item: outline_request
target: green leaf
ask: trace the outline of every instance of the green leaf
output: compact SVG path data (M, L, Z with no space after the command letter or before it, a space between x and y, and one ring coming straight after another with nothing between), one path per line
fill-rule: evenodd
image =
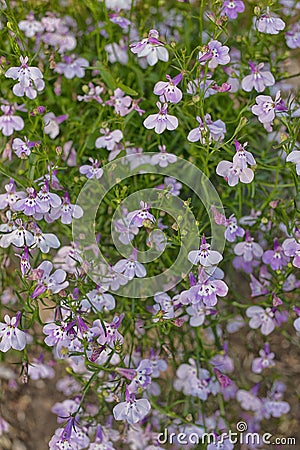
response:
M117 82L117 87L121 89L127 94L131 96L137 96L138 94L138 92L137 92L131 88L123 84L122 82L118 81Z
M25 188L26 188L26 186L23 182L23 181L19 179L19 178L14 175L11 175L0 163L0 173L1 173L17 182L19 185Z
M102 78L105 83L110 89L115 90L116 88L116 82L112 75L112 74L109 68L102 63L101 61L97 61L95 69L99 70L99 71Z

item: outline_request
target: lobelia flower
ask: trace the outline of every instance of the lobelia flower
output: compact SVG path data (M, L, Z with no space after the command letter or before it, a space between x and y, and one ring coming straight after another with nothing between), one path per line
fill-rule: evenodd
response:
M104 91L104 87L102 86L94 86L94 84L90 82L89 82L87 88L82 90L86 93L82 96L78 95L76 100L81 101L88 102L93 100L100 104L104 103L103 102L101 95Z
M300 48L300 26L299 22L297 22L292 25L291 26L290 30L285 34L286 42L287 46L292 49L299 48Z
M48 253L50 249L51 248L52 248L56 249L60 247L60 242L58 238L54 234L50 233L43 233L39 227L35 224L33 230L34 234L34 242L33 246L38 248L40 249L42 253Z
M231 242L235 241L237 237L243 237L245 233L245 230L239 226L238 227L237 220L234 216L235 215L231 215L226 221L225 223L226 229L224 234L227 241Z
M37 267L36 271L38 283L31 297L32 299L36 298L41 295L47 290L51 291L52 294L55 294L66 288L69 284L69 282L65 281L66 277L66 272L61 269L56 269L52 275L51 274L53 268L53 264L49 261L44 261Z
M16 316L11 318L6 314L4 318L5 323L0 322L0 335L1 339L0 346L0 351L7 352L11 348L15 349L20 351L24 349L26 345L26 335L24 331L19 330L18 326L20 322L21 316L21 312L17 312Z
M235 245L234 249L234 253L239 256L243 257L244 261L249 262L253 260L254 259L260 259L263 254L263 250L262 248L258 243L254 242L254 238L252 238L248 230L246 232L245 241L239 243Z
M160 316L162 315L157 313L163 312L162 318L165 319L171 319L175 317L174 304L174 303L170 296L166 293L161 292L157 292L154 296L154 301L157 303L153 307L155 314ZM155 318L154 317L153 322L158 322L160 318Z
M113 64L113 63L118 62L122 64L123 65L127 65L128 61L128 45L125 41L124 39L120 39L119 43L115 42L111 44L107 44L104 48L108 55L108 58L109 62Z
M31 153L31 148L35 147L36 143L31 141L29 141L25 136L24 140L25 138L24 142L21 138L16 138L13 140L12 147L16 154L19 158L24 159L28 157Z
M94 178L99 179L102 177L103 173L103 169L99 167L100 163L98 160L94 160L93 158L89 158L89 161L93 164L91 165L84 165L79 168L79 172L84 175L89 179L93 179Z
M251 183L254 177L254 171L248 167L247 164L254 165L256 164L255 160L252 154L245 150L247 143L242 145L237 141L235 139L234 143L236 148L236 153L233 158L233 162L225 161L219 162L216 171L217 174L224 177L228 182L229 186L235 186L240 181L244 183Z
M168 82L164 82L160 81L155 84L153 91L155 95L160 95L159 99L162 103L169 102L176 104L182 99L182 92L177 86L181 81L183 77L182 72L173 79L168 75L166 75Z
M42 32L44 28L40 21L35 20L34 15L35 14L31 13L30 14L26 16L26 20L21 20L18 24L19 29L25 33L25 36L30 38Z
M28 196L24 198L16 201L13 207L14 211L22 211L25 215L30 216L34 216L37 214L42 214L42 215L50 209L42 202L40 202L36 192L34 188L26 188L27 195Z
M60 197L56 194L55 193L51 193L49 189L49 182L47 179L43 185L42 185L40 190L37 195L37 201L41 209L43 209L44 213L40 213L36 212L34 216L36 220L41 220L43 216L43 214L48 213L51 208L57 208L61 206L62 202Z
M107 290L98 286L97 288L87 293L86 296L88 298L81 300L81 307L89 310L92 308L97 311L109 311L115 309L115 299L112 295L105 292Z
M142 399L136 399L134 395L129 393L127 388L126 391L126 401L118 404L113 408L113 413L115 420L122 420L127 422L132 425L142 420L151 410L151 406L148 400L144 398Z
M134 249L129 259L122 259L117 262L112 268L117 273L121 274L129 280L132 280L135 276L139 278L147 276L146 275L146 270L143 264L139 263L137 260L137 249Z
M51 222L60 218L61 222L64 224L71 224L73 218L78 219L83 216L83 212L82 208L78 205L71 204L68 192L66 192L63 197L61 205L53 208L46 219L46 221Z
M292 152L287 155L286 160L288 162L292 162L296 164L296 171L297 175L300 175L300 151L298 150L293 150Z
M285 255L289 257L293 257L294 258L292 262L293 266L300 268L300 243L298 242L293 238L288 238L283 242L282 247Z
M175 130L178 126L178 121L177 117L168 114L168 104L164 103L162 106L160 102L157 102L156 104L159 110L158 114L154 114L150 115L144 120L143 125L148 129L153 129L154 127L156 133L160 134L166 130Z
M134 236L138 234L139 230L139 228L128 221L127 217L128 211L125 207L122 212L123 216L123 217L113 222L114 224L115 229L118 234L118 238L123 245L128 245L134 238Z
M283 20L273 15L273 17L270 12L269 7L267 7L266 12L266 13L259 17L256 22L255 25L257 30L262 33L274 35L277 34L285 28L285 24Z
M286 256L283 249L279 244L277 239L275 239L274 242L274 250L268 250L263 254L262 259L265 264L269 264L273 270L282 270L283 267L287 265L289 261L289 257Z
M118 88L114 91L114 95L110 97L110 100L106 101L105 104L109 105L114 107L116 113L121 116L125 116L131 112L133 110L130 107L133 101L131 97L127 95L125 97L125 93L119 88Z
M265 309L261 307L257 306L252 306L246 309L246 314L250 319L249 326L254 329L261 327L261 333L264 335L268 335L274 330L276 325L274 312L269 307Z
M201 244L199 250L191 251L190 251L188 255L188 259L193 265L199 264L204 267L207 267L217 265L223 258L221 254L218 251L210 250L211 245L206 242L206 238L203 236L201 240Z
M270 292L266 289L265 284L267 287L269 283L266 283L266 282L263 284L259 281L251 274L250 275L251 280L250 284L251 292L251 297L262 296Z
M273 86L275 83L275 79L270 71L264 71L260 70L264 67L264 63L260 63L256 65L251 61L249 61L249 65L252 73L243 78L242 83L242 89L249 92L254 89L258 92L263 92L267 86Z
M217 303L217 296L224 297L228 294L228 287L224 281L207 276L202 267L199 271L199 275L197 284L191 287L189 291L192 295L191 303L202 303L206 306L211 307L215 306Z
M15 184L13 179L10 179L10 180L9 184L6 184L5 187L6 193L4 194L0 194L0 209L6 209L4 208L8 207L12 210L14 205L19 199L26 197L26 196L25 192L21 191L16 192L16 189Z
M43 118L43 120L45 124L44 128L44 132L52 139L54 139L58 136L60 131L59 129L59 125L63 122L68 119L68 114L66 114L59 116L55 116L54 112L48 112Z
M210 115L206 114L203 121L198 115L196 119L199 123L198 127L190 131L187 137L188 141L193 142L199 141L203 144L210 143L213 141L219 142L223 140L226 132L226 125L222 120L212 121Z
M212 88L214 81L210 79L212 75L208 74L206 79L204 80L199 79L199 78L192 81L188 82L187 87L187 93L191 95L195 95L200 92L204 92L204 99L216 94L218 92Z
M115 130L111 132L108 128L104 129L101 128L100 131L104 136L98 137L96 140L95 144L96 148L105 148L110 151L114 149L116 144L117 144L122 140L123 136L123 134L121 130Z
M275 112L283 112L288 110L284 102L280 96L280 90L276 94L274 101L271 96L260 95L256 97L256 105L252 106L251 110L253 114L257 115L259 120L264 126L267 131L272 131L272 127L273 121L275 117Z
M67 18L45 17L42 18L41 21L45 29L45 31L42 36L42 40L48 45L54 46L60 54L64 54L66 52L74 50L77 44L77 42L74 36L71 32L70 27L70 22L72 20L68 15L68 23ZM75 25L74 20L71 25Z
M263 350L262 348L259 352L260 357L256 358L252 361L252 372L260 374L263 370L263 369L275 366L275 362L273 360L275 356L274 352L270 352L270 348L268 344L266 343Z
M155 223L155 217L149 212L150 206L150 205L142 201L140 203L141 209L132 211L127 214L126 218L130 225L135 226L139 228L144 226L149 221L153 223Z
M221 15L225 15L229 18L232 19L236 19L239 13L240 13L244 12L245 8L245 6L242 0L224 0L222 6Z
M186 310L187 314L189 314L190 318L189 324L193 327L197 327L203 325L203 324L205 320L206 316L216 314L217 312L216 310L210 307L202 305L201 303L197 303L187 307Z
M216 40L213 40L208 43L207 47L207 51L205 52L200 51L198 55L198 60L200 64L206 63L207 60L209 60L208 64L208 68L215 69L219 65L227 65L230 61L229 50L229 46L223 46L222 43Z
M168 50L164 46L162 42L158 40L159 34L157 30L151 29L149 32L148 37L139 42L130 45L130 49L132 53L136 54L140 58L145 57L147 62L150 66L154 66L159 60L167 62L169 58Z
M167 153L165 145L160 145L158 147L160 151L161 152L151 157L151 165L159 165L159 166L164 168L168 166L168 165L176 162L177 160L177 156L173 154L169 153Z
M43 363L43 358L42 356L37 359L35 358L29 363L28 368L28 374L29 378L33 380L46 379L53 379L55 376L55 372L53 368L48 364Z
M104 322L97 319L93 322L93 325L90 331L96 339L99 344L103 346L103 345L107 345L111 347L117 344L123 344L124 339L118 330L121 324L124 317L124 313L119 316L115 316L113 320L110 324L104 321Z
M23 253L21 255L19 254L14 255L20 258L20 268L22 276L24 277L30 272L31 268L31 264L30 264L28 247L25 246Z
M37 96L37 91L41 91L44 89L45 85L42 72L37 67L28 67L28 57L24 57L20 56L20 60L21 64L19 67L12 67L6 71L5 76L14 80L18 80L18 83L13 86L13 92L15 95L20 97L26 95L30 99L35 99Z
M165 190L167 190L171 195L178 196L182 187L182 184L172 177L165 177L164 179L164 183L160 185L156 186L156 189Z
M68 56L66 55L62 57L64 62L60 62L55 65L54 72L59 74L63 74L67 79L73 79L74 77L81 78L85 77L85 68L89 66L89 62L84 58L78 58L73 54Z
M16 107L12 105L1 105L1 109L3 113L3 114L0 118L0 129L2 132L3 136L8 136L12 135L15 131L19 131L23 129L24 127L24 122L22 118L15 115L14 114L16 110Z
M2 236L0 240L0 245L2 248L6 248L10 245L12 244L16 246L17 247L21 247L25 246L30 247L34 242L34 238L32 234L28 231L25 228L22 224L22 221L18 218L15 223L16 223L17 227L14 227L12 231Z

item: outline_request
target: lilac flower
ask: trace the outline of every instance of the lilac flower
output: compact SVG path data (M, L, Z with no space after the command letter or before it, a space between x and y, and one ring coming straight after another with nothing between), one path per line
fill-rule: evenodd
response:
M140 361L140 362L137 368L135 369L117 368L116 371L131 381L127 388L129 394L133 394L137 392L139 388L145 389L151 382L151 376L153 371L152 362L150 359L144 359Z
M43 328L43 333L47 336L44 340L47 346L48 346L52 347L57 345L58 343L67 339L67 333L66 324L62 322L60 325L58 325L54 323L47 323Z
M114 309L115 307L115 299L112 295L105 292L106 289L105 289L98 287L98 288L91 291L86 294L87 298L82 300L81 303L81 307L89 310L92 307L94 310L99 311L109 311Z
M213 141L219 142L223 140L226 132L226 125L222 120L212 121L210 115L206 114L203 121L198 115L196 119L199 123L198 127L190 131L187 138L190 142L194 142L199 141L203 144L210 143Z
M128 245L134 238L134 236L138 234L139 230L139 228L135 225L129 222L127 218L128 210L124 208L123 211L123 216L121 219L117 220L114 221L114 225L115 229L118 234L118 238L124 245Z
M252 371L255 373L261 373L263 369L275 366L275 364L273 360L275 356L274 352L270 352L269 344L265 344L264 349L261 349L259 352L260 357L256 358L252 361Z
M190 288L190 292L194 294L193 298L192 303L198 303L198 302L202 303L206 306L211 307L215 306L217 303L217 296L224 297L228 294L228 287L224 281L216 279L207 276L202 267L199 272L199 278L198 283L194 286Z
M167 153L165 144L163 145L158 147L160 151L160 153L156 154L155 155L151 157L151 165L159 165L159 166L164 168L168 166L168 165L176 162L177 160L177 156L173 154L169 153Z
M124 313L119 316L115 316L113 320L110 324L104 321L104 322L97 319L93 322L93 325L90 331L94 336L97 340L98 343L102 346L106 344L111 347L115 346L117 344L121 345L123 343L124 339L118 330L121 324L124 317Z
M24 32L26 37L30 38L42 32L44 28L43 27L40 21L35 20L34 16L31 12L27 17L26 15L26 20L21 20L18 25L19 29Z
M187 314L189 314L190 318L189 324L193 327L197 327L203 325L203 324L205 320L206 316L216 314L216 310L208 306L205 306L200 303L197 303L187 307L186 310Z
M249 64L252 74L247 76L243 78L242 83L242 89L246 91L246 92L250 92L253 88L258 92L263 92L267 86L273 86L275 83L275 79L270 71L264 71L260 70L264 67L264 63L259 63L261 64L256 65L251 61L249 61Z
M89 179L90 179L94 178L99 179L102 177L103 173L103 169L99 167L100 163L99 164L98 160L94 160L93 158L89 158L89 161L93 164L91 165L84 165L79 168L80 173L84 175Z
M299 317L294 321L293 325L297 332L297 334L299 334L300 336L300 317Z
M129 280L132 280L135 276L139 278L147 276L146 275L146 270L144 266L143 265L137 261L137 250L134 249L133 253L132 254L129 258L130 259L122 259L120 260L112 267L114 271L120 274L121 274Z
M298 150L293 150L292 152L287 155L286 161L288 162L292 162L296 164L296 172L299 176L300 174L300 151Z
M105 148L108 150L113 150L116 144L120 142L123 138L123 134L121 130L115 130L111 132L108 128L104 129L100 129L100 132L105 135L98 138L97 139L95 143L96 148Z
M226 229L224 234L227 241L231 242L235 241L237 237L243 237L245 233L245 230L239 226L238 227L237 220L234 216L235 215L231 215L226 221L225 223Z
M20 58L21 66L17 67L12 67L6 71L5 76L14 80L18 80L18 83L13 86L13 92L15 95L20 97L25 95L31 99L35 99L37 95L37 91L41 91L44 89L45 85L41 71L37 67L28 67L28 59L27 55L24 59L22 56Z
M284 253L283 249L279 244L277 239L275 239L274 242L274 250L267 250L263 255L262 259L265 264L269 264L273 270L282 270L283 266L287 265L289 261L289 257L287 257Z
M69 196L70 195L66 192L64 195L61 206L56 207L52 208L52 209L47 220L51 222L60 218L62 223L65 224L71 224L73 218L77 219L82 217L83 216L83 212L82 208L78 205L71 204Z
M153 91L155 95L159 95L161 97L159 98L162 103L169 102L177 104L182 98L182 93L180 89L176 86L179 84L183 77L181 73L180 73L173 79L168 75L166 75L168 82L163 82L161 81L156 83Z
M30 142L25 136L25 141L19 138L16 138L13 140L12 147L16 154L19 158L24 159L30 155L31 153L31 148L35 147L35 142Z
M69 27L71 23L74 27L74 22L68 15L68 23L66 18L47 17L42 17L41 21L45 29L45 32L42 36L42 40L48 45L50 45L57 49L58 53L63 54L66 52L74 50L77 44L76 40Z
M123 65L127 65L128 61L128 44L123 40L125 39L121 39L118 44L115 42L111 44L107 44L104 48L108 55L108 59L110 63L120 62Z
M263 284L259 281L251 274L250 273L251 283L250 281L251 295L253 297L262 296L268 293L269 292L268 289L267 290L264 284Z
M148 64L151 66L155 65L159 60L167 62L169 58L168 50L165 48L163 43L158 40L159 34L157 30L153 29L149 31L148 37L139 42L130 45L131 52L137 55L139 58L144 57L146 58Z
M24 122L22 118L15 115L14 114L14 113L16 109L14 106L10 105L1 105L1 109L3 113L3 114L0 118L0 129L2 132L4 136L8 136L12 135L15 131L19 131L23 129L24 127Z
M288 238L283 242L282 247L285 255L289 257L293 257L294 258L292 262L293 266L300 268L300 243L298 242L293 238Z
M253 114L257 115L259 120L264 126L267 131L272 131L272 126L276 111L287 111L286 105L283 101L280 96L280 91L278 91L275 97L274 101L270 96L260 95L256 97L256 105L252 106L251 110Z
M57 116L52 112L46 114L43 118L44 124L45 122L44 131L47 135L48 134L51 139L55 139L58 135L60 131L59 129L59 125L63 122L68 119L68 114Z
M0 435L1 437L3 433L7 433L9 430L9 426L8 422L6 422L0 415Z
M236 244L234 248L234 253L239 256L243 257L244 261L249 262L253 260L254 259L260 259L263 254L263 250L262 248L258 243L254 242L254 240L251 236L248 230L246 233L245 241L240 243Z
M2 194L0 194L0 209L3 209L7 207L13 209L13 205L20 199L26 197L26 196L25 192L21 191L16 192L16 188L13 179L11 179L9 183L5 185L5 189L6 193Z
M157 189L167 190L171 195L178 196L182 187L182 184L172 177L165 177L164 180L164 184L163 184L156 186L156 190Z
M126 116L130 112L133 110L130 107L133 101L133 100L130 96L126 95L125 94L120 88L118 88L114 91L114 95L109 98L111 99L105 102L106 104L114 107L116 114L118 114L121 116Z
M78 401L76 401L69 399L67 399L62 402L56 402L51 409L52 412L58 416L57 418L57 422L60 423L64 422L65 420L78 411L79 404Z
M85 88L87 89L83 89L85 93L86 94L82 96L78 95L77 97L78 101L82 101L87 102L94 100L101 105L103 102L101 95L104 91L104 87L100 86L94 86L94 84L90 82L87 87L86 85Z
M53 193L50 192L49 187L49 182L50 181L46 180L37 195L37 201L40 207L43 211L47 212L52 208L56 208L60 207L62 203L61 199L57 194ZM40 220L43 216L36 212L37 213L33 216L38 220Z
M297 22L293 24L290 29L285 35L286 41L287 46L292 49L299 48L300 48L300 26L299 22Z
M269 7L267 7L266 13L259 17L255 24L258 31L262 33L274 35L277 34L285 28L285 24L283 20L275 16L271 16L269 9Z
M155 223L155 219L153 215L149 212L150 207L151 206L146 203L142 201L140 203L141 209L135 210L127 214L127 220L129 224L135 226L139 228L144 226L144 224L148 221Z
M199 52L198 59L199 62L202 63L202 61L209 60L208 65L209 68L212 69L216 68L219 65L225 65L229 63L230 61L230 56L228 55L229 51L229 47L221 45L223 44L217 40L213 40L208 43L208 49L206 53L204 52Z
M36 225L35 225L33 230L34 232L34 246L35 246L40 249L42 253L48 253L50 249L51 248L52 248L56 249L60 247L60 242L56 235L55 235L51 233L43 233L40 228Z
M118 25L124 30L125 34L128 30L129 25L131 25L131 21L122 16L118 13L114 13L116 14L110 14L109 16L109 20L113 23Z
M271 308L264 309L258 306L252 306L246 309L246 314L250 319L249 326L254 329L261 327L261 331L263 335L269 335L274 329L276 324L275 319L274 313Z
M154 114L150 115L144 120L143 125L148 129L153 129L154 127L156 133L160 134L166 130L164 129L171 130L175 130L178 126L178 121L177 117L168 114L168 107L167 103L162 104L158 101L156 104L159 110L158 114Z
M191 95L196 95L198 91L199 92L203 92L204 94L204 99L216 94L216 90L212 89L212 84L213 86L214 81L210 79L208 79L212 76L208 74L206 79L203 80L199 79L199 78L189 82L187 85L187 93Z
M51 379L55 377L55 372L53 368L48 364L43 363L41 358L38 359L34 358L30 363L28 366L28 374L29 378L33 380L46 379Z
M68 56L63 56L63 60L64 62L57 63L54 72L61 74L62 74L68 79L72 79L75 77L79 78L83 78L85 75L85 67L89 67L89 62L84 58L78 58L73 54Z
M41 295L47 290L51 291L54 294L59 292L64 289L69 285L69 281L65 281L66 277L66 273L63 269L58 269L51 275L52 270L54 265L49 261L44 261L37 267L36 272L38 275L38 283L31 297L32 298L36 298Z
M20 268L22 276L24 277L30 272L31 268L31 264L30 264L28 247L25 246L23 253L20 255L21 254L16 254L16 256L20 258Z
M252 169L248 168L247 164L254 165L256 164L255 160L252 154L245 150L247 143L242 145L237 141L235 139L234 143L236 148L236 153L233 158L233 162L225 161L219 162L216 171L217 174L224 177L228 182L229 186L235 186L240 181L244 183L249 183L253 181L254 175Z
M190 251L188 255L188 259L191 263L195 265L199 263L201 266L206 267L217 265L223 258L221 254L218 251L210 250L210 244L207 243L205 237L202 237L201 242L201 244L199 250L191 251Z
M224 0L223 3L222 8L221 15L227 15L228 18L232 19L236 19L238 15L238 13L240 13L244 12L245 8L245 6L242 0Z
M13 207L14 211L22 211L25 215L29 216L33 216L37 214L43 214L48 211L47 205L46 205L39 201L39 199L36 192L33 188L26 188L27 195L28 196L24 198L16 201Z
M24 349L26 345L26 335L23 331L19 330L18 326L20 322L21 312L18 312L12 319L7 315L4 316L5 323L0 322L0 334L1 340L0 347L0 351L7 352L11 348L15 349L20 351Z
M29 247L34 243L34 238L32 234L27 230L25 228L22 224L22 221L19 219L16 220L17 227L14 227L14 228L11 232L6 234L1 237L0 241L0 245L2 248L6 248L10 245L12 244L16 246L17 247L23 247L25 244L28 248Z
M158 313L162 312L163 313L162 318L165 319L171 319L175 317L174 303L170 296L166 293L162 292L156 292L154 296L154 301L157 303L153 307L155 314L160 316L161 318L161 314ZM153 321L154 323L159 321L159 319L154 317Z
M118 404L113 408L113 413L115 420L122 420L127 422L132 425L142 420L149 413L151 409L151 405L147 399L138 399L138 401L132 393L131 396L127 390L126 393L126 401Z

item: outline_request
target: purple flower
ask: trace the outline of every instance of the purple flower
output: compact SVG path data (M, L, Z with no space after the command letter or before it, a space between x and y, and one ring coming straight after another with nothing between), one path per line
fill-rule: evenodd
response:
M206 267L217 265L223 258L221 254L218 251L210 250L210 244L207 243L205 237L202 237L201 244L199 250L191 251L190 251L188 255L188 259L191 263L195 265L199 263L201 266Z
M86 95L81 96L79 94L77 97L78 101L82 101L87 102L94 100L100 104L104 103L103 102L101 95L105 89L101 86L94 86L94 84L90 82L88 85L88 89L84 90L85 94Z
M24 59L22 56L20 58L21 66L17 67L12 67L6 71L5 76L14 80L18 80L18 83L13 86L13 92L15 95L20 97L25 95L31 99L35 99L37 95L37 91L41 91L44 89L45 85L41 71L37 67L28 67L28 59L27 55Z
M35 20L33 13L30 13L27 17L26 15L26 20L21 20L18 25L20 30L24 32L25 36L30 38L35 36L37 34L41 33L44 29L40 21Z
M130 107L133 101L133 100L129 95L125 96L125 93L119 88L118 88L114 91L114 95L110 97L110 100L106 101L105 104L109 105L114 107L116 113L120 115L121 116L125 116L131 112L133 110Z
M29 378L33 380L46 379L51 379L55 377L55 372L53 368L49 365L48 364L44 364L40 358L38 359L34 358L30 363L28 366L28 374Z
M177 156L173 154L169 153L167 153L165 144L163 145L158 147L160 151L160 153L156 154L155 155L151 157L151 165L159 165L159 166L164 168L168 166L168 165L176 162L177 160Z
M89 179L90 179L94 178L99 179L102 177L103 173L103 169L99 167L100 163L96 159L95 162L93 158L89 158L89 161L93 164L91 165L84 165L79 168L80 173L84 175Z
M235 215L231 215L226 221L225 223L226 229L224 234L227 241L231 242L235 241L237 237L243 237L245 233L245 230L239 226L238 227L237 220L234 216Z
M187 137L188 141L195 142L199 141L203 144L210 143L213 141L219 142L223 140L226 132L226 125L222 120L212 121L210 115L206 114L203 121L198 115L196 119L199 123L198 127L190 131Z
M261 327L261 333L264 335L269 335L275 328L275 323L276 325L274 313L271 308L264 309L258 306L252 306L246 309L246 314L250 319L249 326L254 329Z
M62 323L58 325L54 323L47 323L43 328L43 333L47 336L44 340L47 346L51 346L49 347L55 346L61 342L61 341L65 341L67 339L67 335L66 324Z
M127 65L128 61L128 44L123 40L125 39L121 39L118 44L115 42L111 44L107 44L105 47L105 51L106 51L108 55L108 59L110 63L120 62L123 65Z
M141 209L132 211L128 213L126 218L130 225L131 225L135 226L139 228L143 226L149 221L153 223L155 223L155 218L149 211L150 207L151 206L146 203L142 201L140 203Z
M253 260L254 259L260 259L263 254L263 250L262 248L258 243L254 242L254 240L251 236L248 230L246 233L245 241L240 243L236 244L234 248L234 253L239 256L243 257L244 261L249 262Z
M16 138L13 140L12 147L16 154L19 158L24 159L30 155L31 153L31 148L35 147L35 142L30 142L25 136L24 140L25 138L24 142L21 138Z
M112 268L117 273L121 274L129 280L132 280L135 276L139 278L147 276L146 275L146 270L144 266L140 263L137 260L137 255L136 257L137 250L136 252L135 248L132 254L129 258L130 259L122 259L117 262Z
M230 61L229 51L229 47L221 45L223 44L217 40L213 40L208 43L208 48L207 52L199 52L198 56L198 60L200 64L204 62L205 63L207 59L209 60L208 65L209 68L212 69L216 68L219 65L227 65Z
M297 22L293 24L290 29L285 35L286 41L287 46L292 49L299 48L300 48L300 23L298 22Z
M257 115L259 120L264 126L267 131L272 131L272 126L276 111L288 111L283 101L280 96L280 91L278 91L274 101L270 96L260 95L256 97L256 105L252 106L251 110L253 114Z
M274 242L274 250L267 250L263 255L262 259L265 264L269 264L273 270L282 270L283 266L287 265L289 261L289 257L287 257L284 253L283 249L279 244L277 239L275 239Z
M57 194L53 193L50 192L49 188L49 184L48 180L46 180L37 195L37 201L40 207L44 212L48 212L51 208L56 208L60 207L62 203L61 199ZM38 220L42 219L42 215L37 212L34 217Z
M240 13L244 12L245 8L245 6L242 0L224 0L223 3L222 8L221 15L227 15L228 18L232 19L236 19L238 15L238 13Z
M40 228L36 225L35 225L33 230L34 232L34 246L35 246L40 249L42 253L48 253L51 247L56 249L60 247L60 242L58 238L54 234L50 233L43 233Z
M127 390L126 393L126 401L118 404L113 408L113 413L115 420L122 420L127 422L132 425L142 420L149 413L151 409L151 405L147 399L138 399L138 401L132 393L131 396Z
M146 58L148 64L151 66L155 65L159 60L167 62L169 58L168 52L163 43L158 40L159 34L157 30L153 29L149 31L148 37L139 42L130 45L131 52L137 55L139 58L144 57Z
M98 287L98 288L91 291L86 294L87 298L82 300L81 303L81 307L89 310L90 309L92 308L97 311L109 311L114 309L115 307L115 299L112 295L105 292L105 289Z
M187 307L186 310L187 314L189 314L190 318L189 324L193 327L197 327L200 326L204 323L206 316L216 314L216 310L208 306L205 306L200 303L197 303Z
M252 74L247 76L243 78L242 83L242 89L249 92L254 89L258 92L263 92L266 86L273 86L275 83L275 79L270 71L260 71L264 67L264 63L259 63L261 64L256 65L251 61L249 61L249 64Z
M198 283L194 286L190 288L190 292L192 295L192 303L202 303L206 306L211 307L215 306L217 303L217 296L224 297L228 294L228 287L224 281L216 279L207 276L202 267L199 273L199 279Z
M84 58L78 58L73 54L68 56L63 56L63 60L64 62L57 63L54 72L61 74L62 74L68 79L72 79L75 77L79 78L83 78L85 74L85 70L84 68L89 66L89 62Z
M30 216L34 216L37 214L43 214L48 211L47 205L46 205L39 201L39 199L36 192L33 188L26 188L27 195L28 196L22 199L18 200L17 200L13 207L14 211L22 211L25 215Z
M157 317L157 314L160 318L161 317L160 311L161 312L163 313L162 318L165 319L171 319L175 317L174 304L174 302L168 294L163 292L156 292L154 296L154 299L157 304L153 306L154 311ZM159 318L155 318L154 317L153 322L158 322Z
M294 150L287 156L286 161L288 162L292 162L296 164L296 172L299 176L300 174L300 151L298 150Z
M31 298L35 298L43 294L47 290L51 291L53 294L57 293L66 288L69 284L69 282L65 281L66 277L66 272L61 269L57 269L52 275L51 272L53 268L53 264L49 261L44 261L37 267L36 272L38 275L38 283L31 297Z
M168 82L163 82L161 81L156 83L153 91L155 95L159 95L161 97L159 98L162 103L169 102L177 104L182 98L182 94L181 90L177 87L177 83L178 85L182 79L182 74L180 73L173 79L168 75L166 75Z
M262 33L274 35L277 34L285 28L285 24L283 20L275 16L271 16L269 9L269 7L267 7L266 13L261 16L256 22L256 27L258 31Z
M265 344L264 349L261 349L259 352L260 357L256 358L252 361L252 371L255 373L261 373L263 369L275 366L275 364L273 360L275 356L274 352L270 352L269 344Z
M105 148L110 151L114 149L116 144L120 142L123 138L123 134L121 130L115 130L111 132L108 128L104 129L100 129L100 132L105 135L98 138L97 139L95 143L96 148Z
M0 209L3 209L7 207L13 209L13 205L20 199L26 197L26 196L25 192L21 191L16 192L16 186L15 188L14 180L11 179L9 183L5 185L5 189L6 193L2 194L0 194Z
M216 169L216 173L221 176L227 181L229 186L233 186L237 185L239 181L243 183L247 184L251 183L254 177L254 173L252 169L248 168L249 167L243 168L236 166L233 162L222 160L224 161L219 162Z
M63 115L59 116L54 116L56 115L52 112L48 112L43 118L43 120L45 124L44 128L44 132L52 139L55 139L58 135L60 131L59 129L59 125L63 122L68 119L68 114Z
M21 316L21 312L18 312L14 317L10 319L9 315L5 315L4 318L5 323L0 322L0 334L1 340L0 347L0 351L7 352L11 348L15 349L20 351L24 349L26 345L26 334L22 331L17 328L19 324Z
M153 129L154 127L156 133L161 134L165 129L170 130L175 130L178 126L178 119L174 116L168 114L168 107L167 103L162 104L158 101L156 104L159 110L158 114L154 114L150 115L144 120L143 125L148 129Z
M17 247L23 247L25 244L28 248L29 247L34 243L34 238L32 234L28 231L25 228L22 224L22 221L19 219L16 220L17 227L13 227L15 228L10 232L2 236L0 240L0 245L2 248L6 248L10 245L12 244L16 246Z
M293 238L288 238L283 242L282 247L285 255L289 257L293 257L294 258L292 262L292 263L295 267L300 268L300 243L299 243Z
M47 217L47 221L51 222L60 218L62 223L65 224L71 224L73 218L77 219L82 217L83 216L83 212L82 208L78 205L71 204L69 196L67 192L66 192L62 200L62 204L60 206L52 208L51 212L49 213L49 217Z
M253 297L262 296L268 293L269 292L264 285L259 281L251 274L250 273L251 283L250 281L251 295Z
M167 190L171 195L178 196L182 187L182 184L172 177L165 177L164 180L164 184L156 186L156 190L157 189Z
M1 109L3 113L3 114L0 118L0 129L2 132L4 136L8 136L12 135L15 131L19 131L23 129L24 127L24 122L22 118L15 115L14 114L14 113L16 109L14 106L10 105L1 105Z

